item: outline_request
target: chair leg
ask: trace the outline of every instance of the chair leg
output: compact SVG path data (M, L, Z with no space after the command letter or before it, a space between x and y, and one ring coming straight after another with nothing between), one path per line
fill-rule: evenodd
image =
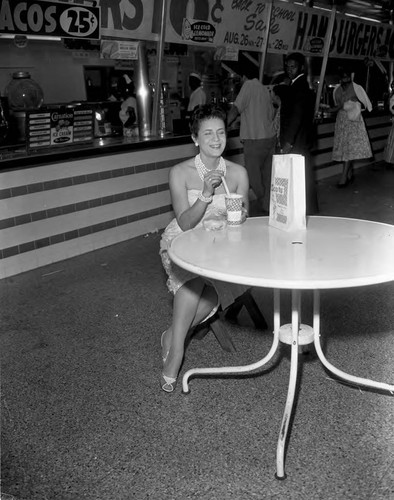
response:
M265 319L253 297L249 289L243 296L243 302L256 328L259 329L266 330L268 327L267 323Z
M268 326L265 319L253 297L250 290L247 290L244 294L239 297L224 311L220 311L207 322L194 328L192 331L194 338L201 340L211 329L222 348L222 349L228 352L235 352L236 350L235 346L223 322L226 320L236 322L237 317L243 306L245 306L256 328L259 329L266 330Z
M191 330L192 332L192 334L195 339L202 340L208 333L210 329L210 325L208 324L206 324L199 327L199 325L195 327Z
M222 349L228 352L235 352L236 350L234 343L233 343L226 327L224 326L223 321L224 314L221 310L213 316L210 320L205 323L201 325L198 325L190 330L187 337L188 341L192 337L198 340L202 340L208 333L210 330L214 334Z
M223 324L223 316L225 315L221 311L218 316L211 322L209 326L224 351L231 352L235 352L236 350L235 346L226 328Z
M244 305L243 302L239 296L228 308L227 308L224 315L226 320L233 323L237 323L237 317L241 310Z

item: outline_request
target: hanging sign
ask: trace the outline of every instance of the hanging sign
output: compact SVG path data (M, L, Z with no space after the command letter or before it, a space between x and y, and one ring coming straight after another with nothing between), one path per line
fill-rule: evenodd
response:
M313 55L318 56L323 54L329 19L330 15L328 12L281 2L275 2L272 8L270 30L267 47L267 51L271 53L286 53L296 51L301 52L305 55Z
M216 32L216 28L211 24L207 22L184 19L182 33L182 39L186 41L204 43L213 43L215 39Z
M238 61L239 55L239 50L233 47L229 46L221 46L216 49L214 55L214 60L229 61Z
M96 0L97 7L73 4L71 0L60 2L37 0L31 3L24 0L0 0L0 32L7 33L56 35L66 37L98 38L99 28L103 39L159 41L162 0ZM167 0L166 42L217 48L230 48L234 50L261 51L267 35L267 3L263 0ZM267 52L281 54L296 51L312 56L323 56L330 15L330 11L274 0L272 7L267 46ZM338 13L335 20L329 53L330 57L363 59L367 57L383 60L394 60L394 26L361 20Z
M306 55L314 56L323 54L330 16L329 12L320 9L304 7L277 1L273 5L271 17L271 23L267 49L271 53L285 53L298 51ZM337 14L334 23L329 53L330 57L363 59L367 57L373 57L384 60L392 60L394 56L394 34L393 27L387 24L370 22L358 19L341 14Z
M237 49L251 51L261 51L267 32L267 4L260 0L233 0L228 2L215 0L195 1L190 3L180 1L179 3L172 0L168 12L166 28L166 41L174 43L185 43L193 45L201 45L215 47L230 47Z
M128 39L132 38L138 40L158 41L159 39L161 16L161 0L120 0L116 1L100 0L96 0L101 9L101 32L103 37L108 37L120 39Z
M394 59L394 27L391 25L364 21L349 17L341 14L336 17L334 25L330 49L330 56L362 59L370 57L389 61Z
M110 59L135 60L139 59L138 58L138 50L139 42L135 41L102 40L101 43L101 58Z
M96 7L78 5L52 1L34 0L34 2L28 2L24 0L0 0L0 33L5 34L33 35L48 36L56 36L66 38L95 39L100 39L100 9Z
M165 42L213 47L222 46L231 46L239 49L251 51L260 51L267 31L266 19L267 5L262 0L168 0ZM110 2L102 0L98 0L101 10L101 32L104 37L148 40L157 41L160 33L161 0L144 1L140 0L124 0L120 2Z

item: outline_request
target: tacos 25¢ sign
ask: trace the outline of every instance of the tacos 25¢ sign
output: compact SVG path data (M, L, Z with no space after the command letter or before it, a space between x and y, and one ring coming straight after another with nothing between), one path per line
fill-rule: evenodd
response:
M39 0L0 0L0 33L5 34L36 35L45 36L57 36L65 38L100 39L100 8L87 6L83 6L58 2L51 2Z

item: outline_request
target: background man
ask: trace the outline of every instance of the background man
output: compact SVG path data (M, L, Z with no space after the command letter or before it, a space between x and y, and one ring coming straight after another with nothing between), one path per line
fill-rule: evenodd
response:
M197 106L206 104L207 99L206 94L202 87L201 88L202 79L200 74L196 72L192 72L189 76L189 86L192 91L190 97L188 107L188 114L190 114L194 109Z
M269 91L258 79L258 68L248 61L249 65L245 64L241 67L242 81L242 87L233 105L228 114L228 126L240 115L240 138L243 143L245 167L248 171L250 186L258 200L251 201L250 208L251 215L268 215L269 211L271 178L272 158L275 148L276 136L273 123L274 115L274 110Z
M309 216L318 212L318 205L315 180L311 158L311 149L313 145L315 136L314 125L314 103L315 97L313 92L310 88L304 71L305 65L305 59L303 55L299 53L291 53L286 57L285 64L285 71L290 80L290 85L286 97L281 104L280 140L281 150L283 154L291 153L304 155L305 159L306 193L306 212Z

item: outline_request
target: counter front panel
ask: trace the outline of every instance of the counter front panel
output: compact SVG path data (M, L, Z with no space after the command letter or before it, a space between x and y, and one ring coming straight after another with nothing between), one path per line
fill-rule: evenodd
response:
M168 174L171 166L196 154L197 149L189 139L186 144L173 146L140 149L101 156L93 156L83 159L58 162L26 168L14 169L0 172L0 279L9 276L97 249L164 228L173 217L168 182ZM241 143L235 138L229 140L228 155L233 161L242 162Z

